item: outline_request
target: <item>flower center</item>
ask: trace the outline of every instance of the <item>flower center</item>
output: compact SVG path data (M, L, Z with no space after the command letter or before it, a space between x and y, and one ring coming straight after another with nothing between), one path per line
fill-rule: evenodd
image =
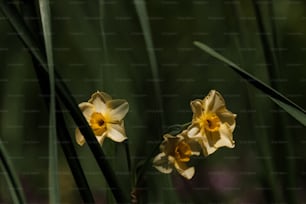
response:
M94 112L91 116L90 121L90 125L93 131L96 136L101 136L106 129L106 127L103 115L102 114L98 112Z
M180 161L181 162L188 162L190 159L191 154L192 156L192 152L190 147L186 142L182 141L180 142L179 142L175 148L175 151L174 152L176 160Z
M218 131L219 130L221 121L220 120L218 116L214 113L209 113L211 114L206 114L201 117L201 124L202 128L204 128L209 131L212 132Z

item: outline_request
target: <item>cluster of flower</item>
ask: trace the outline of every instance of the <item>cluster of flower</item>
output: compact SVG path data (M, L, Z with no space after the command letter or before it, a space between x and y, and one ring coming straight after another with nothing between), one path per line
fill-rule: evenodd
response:
M212 89L209 94L202 100L198 99L191 101L191 108L193 113L193 117L191 123L187 128L176 135L164 134L164 140L159 147L161 151L153 160L153 166L162 173L171 173L174 167L182 176L188 179L192 178L195 172L194 167L190 167L186 164L190 161L191 156L199 156L201 151L207 156L213 153L219 148L225 146L231 148L235 146L232 133L234 130L236 123L235 121L236 115L226 109L224 100L220 93ZM80 109L87 120L101 146L106 137L116 142L121 142L127 139L125 132L123 119L128 112L129 106L127 100L118 99L114 99L106 93L98 91L91 96L88 102L84 102L79 104ZM77 127L75 135L77 143L82 146L85 142L84 136Z
M156 169L163 173L171 173L174 167L182 176L188 179L192 178L195 172L194 167L188 167L187 163L190 162L190 157L194 155L199 157L201 149L205 157L213 153L219 148L225 146L231 148L235 146L232 133L235 127L236 122L235 121L236 115L226 109L224 100L220 93L212 89L209 94L202 100L198 99L191 101L191 108L193 112L193 117L190 126L177 135L165 134L164 136L164 140L160 146L161 153L156 156L153 160L153 164Z

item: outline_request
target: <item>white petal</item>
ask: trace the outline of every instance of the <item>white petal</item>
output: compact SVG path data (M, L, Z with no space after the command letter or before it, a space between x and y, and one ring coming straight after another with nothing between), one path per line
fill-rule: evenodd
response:
M85 141L85 139L81 132L80 132L79 128L76 128L75 133L76 142L81 146L84 145Z
M203 152L205 156L208 156L213 153L217 150L217 148L213 146L211 146L208 144L204 142L203 144L205 144L205 147L203 148Z
M183 130L178 136L177 134L177 137L181 137L190 147L191 148L192 154L193 155L197 156L200 155L201 147L198 142L198 138L194 139L196 138L189 138L187 134L188 132L187 130Z
M223 98L220 93L214 90L211 90L207 96L206 96L204 100L204 104L205 112L215 112L221 108L223 108L225 107L225 103Z
M93 112L95 112L95 108L91 103L85 102L83 102L79 104L79 108L80 108L83 114L87 120L88 121L89 121Z
M94 95L93 93L89 101L88 102L92 103L93 101L94 100L98 97L105 103L110 100L112 100L112 97L106 93L104 92L97 91L96 93L95 91Z
M217 112L218 117L219 117L223 124L224 123L228 123L228 125L229 125L232 132L234 131L236 123L235 118L236 120L236 114L234 114L226 109L225 108Z
M107 107L109 110L109 117L111 121L110 122L120 121L124 118L127 113L129 109L129 105L127 101L126 100L118 99L114 99L116 100L111 100L106 103Z
M225 146L230 148L234 148L235 144L235 142L233 140L232 132L228 124L227 125L226 123L221 125L219 131L220 135L220 139L216 142L214 146L217 148Z
M188 166L184 163L175 162L175 166L177 170L180 174L181 175L186 178L189 179L191 179L194 175L195 171L194 167L186 167Z
M187 132L187 136L190 138L195 138L199 136L200 130L198 126L196 125L191 125L190 127L189 125Z
M105 138L105 134L101 135L103 136L96 136L97 139L100 145L102 146L103 142Z
M207 156L213 153L217 150L217 148L213 146L211 146L206 137L207 136L203 136L199 141L200 144L204 155Z
M121 142L125 140L126 139L127 139L123 125L119 124L107 124L107 133L106 133L109 138L116 142Z
M97 112L103 113L107 112L107 107L106 105L107 101L111 100L111 97L107 94L103 92L99 92L99 91L93 94L88 102L93 104Z
M203 110L202 101L203 100L197 99L192 101L191 100L190 104L193 114L194 114L193 117L200 117L202 113Z
M153 166L159 171L163 173L168 174L172 172L173 168L173 164L170 160L169 162L168 156L164 153L161 153L156 156L155 157L153 160Z

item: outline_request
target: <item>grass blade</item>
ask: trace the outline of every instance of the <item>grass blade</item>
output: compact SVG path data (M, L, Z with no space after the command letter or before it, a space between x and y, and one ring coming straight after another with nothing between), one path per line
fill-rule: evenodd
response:
M64 118L61 112L57 111L57 115L56 113L57 121L56 119L57 125L58 139L60 143L67 160L69 166L77 186L84 203L95 203L94 199L88 184L87 181L76 152L74 148L72 140L70 136L69 137L69 132L65 123ZM59 109L59 105L57 105L57 110L58 110Z
M49 4L50 4L48 0L39 0L39 4L41 19L46 52L48 68L49 72L50 94L49 122L49 203L59 203L60 201L59 191L58 176L57 177L58 169L58 159L57 150L56 127L55 104L55 94L54 71L53 52L52 45L51 28L50 9ZM45 81L41 83L46 83Z
M282 108L288 113L306 127L306 114L305 110L296 104L276 90L266 84L247 72L234 63L224 57L206 45L195 40L194 45L198 47L202 50L219 60L226 64L233 70L255 87L266 94L271 98L272 98L274 102L278 101L277 105L278 105ZM292 108L288 108L288 106L290 107ZM286 106L283 105L285 104Z
M144 38L147 49L150 65L153 79L154 83L154 87L155 95L157 106L156 108L162 111L160 117L160 124L163 125L164 123L163 111L163 107L161 93L161 89L159 83L159 74L156 55L155 55L153 42L151 32L149 21L149 17L146 8L146 2L143 0L134 0L134 2L136 10L144 36Z
M117 202L122 203L128 203L128 200L121 189L113 171L100 146L97 140L85 118L79 108L75 100L71 95L69 90L66 85L61 78L55 71L55 91L56 95L63 103L66 107L70 113L76 124L79 128L91 150L97 163L103 174ZM33 36L23 20L14 6L10 4L3 0L0 0L0 7L4 14L6 16L13 27L17 32L22 41L41 66L41 69L46 77L48 77L48 69L46 65L46 60L43 53L38 45L38 43L34 40Z
M75 149L73 143L66 126L63 114L62 114L58 100L56 100L56 123L58 141L61 146L64 153L70 169L77 186L82 199L84 203L95 203L93 196L90 189L86 178L84 172L82 168ZM44 83L49 81L48 77L42 69L40 69L39 64L36 59L32 57L33 64L40 84L41 91L44 96L48 96L45 101L48 108L50 107L49 105L50 101L48 97L50 96L50 89L49 87L50 83Z
M10 158L0 138L0 165L4 170L4 175L7 181L9 187L13 202L17 204L18 203L26 203L25 200L24 194L23 193L23 189L20 182L12 163L9 158Z

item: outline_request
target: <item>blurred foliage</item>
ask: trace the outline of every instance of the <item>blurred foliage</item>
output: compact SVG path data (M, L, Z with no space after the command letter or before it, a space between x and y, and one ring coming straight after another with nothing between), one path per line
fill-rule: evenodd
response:
M146 176L139 194L144 203L172 203L180 201L186 203L208 203L213 202L236 203L248 203L291 202L305 200L306 176L305 128L229 69L222 64L193 46L192 42L196 40L206 43L257 77L271 85L302 107L306 108L306 79L305 62L306 40L305 36L306 2L282 0L278 1L258 1L267 34L259 31L252 1L151 0L145 1L149 17L147 21L151 29L152 40L154 47L146 47L144 36L133 1L95 1L72 0L68 1L52 1L51 12L53 36L54 64L78 102L87 101L91 94L97 90L105 91L114 97L128 99L130 106L130 110L125 121L126 130L129 140L133 168L149 154L154 146L162 139L162 132L167 126L190 121L192 116L189 102L196 98L202 98L213 88L223 93L228 109L237 114L237 127L234 133L236 144L234 149L221 149L204 160L195 161L200 165L192 181L186 181L177 174L163 175L151 167ZM25 190L26 198L29 203L44 203L48 201L48 130L49 116L41 94L30 56L4 16L0 12L0 117L1 137L14 163ZM87 146L81 148L74 143L97 203L106 202L107 186ZM59 149L59 171L61 198L63 203L82 203L64 156ZM115 144L111 141L105 141L103 148L112 164L121 183L128 189L131 182L128 177L124 148L123 144ZM147 49L153 49L157 59L163 110L158 109L154 87L155 80L152 75ZM268 37L278 58L277 69L271 70L267 68L259 35L264 35ZM9 190L3 176L0 176L0 203L10 203ZM73 137L75 125L67 114L68 127ZM160 117L165 119L161 127Z

